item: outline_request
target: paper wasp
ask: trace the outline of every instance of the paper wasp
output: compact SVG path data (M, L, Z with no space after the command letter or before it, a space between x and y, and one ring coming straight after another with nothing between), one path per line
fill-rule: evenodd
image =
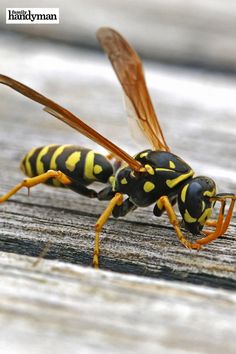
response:
M179 240L186 248L197 249L222 235L226 232L232 216L236 195L230 193L216 194L216 186L212 179L204 176L194 177L194 172L188 164L171 152L166 142L155 112L147 89L141 62L137 54L121 35L112 29L108 28L100 28L97 33L97 38L110 60L125 93L128 115L142 131L153 148L143 151L132 157L120 148L94 130L73 114L53 101L23 84L3 75L0 76L0 82L44 106L44 110L70 126L105 148L122 163L121 167L116 171L107 157L87 149L69 145L58 146L52 145L31 150L22 161L22 169L30 178L24 180L0 198L0 203L5 201L23 187L30 188L40 183L49 183L59 186L65 186L83 195L101 200L110 200L107 207L98 220L95 226L95 240L93 262L94 267L99 267L99 239L100 233L109 216L120 217L139 207L145 207L154 204L153 214L159 216L166 210L170 222L173 226ZM188 241L181 230L180 223L173 208L177 202L185 229L195 235L202 234L203 237L193 242ZM95 181L99 181L107 185L99 193L86 187ZM221 206L217 220L209 220L213 208L216 201L220 202ZM231 200L228 210L225 217L225 207L227 198ZM204 226L209 226L214 229L203 230Z

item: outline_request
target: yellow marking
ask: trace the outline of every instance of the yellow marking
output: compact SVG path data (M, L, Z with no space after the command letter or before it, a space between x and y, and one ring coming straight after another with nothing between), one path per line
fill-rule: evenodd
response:
M81 156L81 152L75 151L77 152L74 152L68 156L67 160L65 161L65 165L68 170L72 172L75 170L76 166L76 165L80 160Z
M176 171L171 170L168 168L157 168L154 170L159 171L165 171L170 172L174 172Z
M56 149L51 158L50 165L50 169L55 170L59 169L58 168L56 164L56 160L59 155L62 154L65 148L70 146L72 145L62 145Z
M123 185L128 183L127 179L126 178L122 178L120 182L122 183L120 184L124 184Z
M44 146L46 147L42 148L37 157L36 164L36 168L38 176L39 175L45 173L43 162L41 161L44 155L45 156L48 152L48 151L51 146L55 146L55 144L51 144L53 145Z
M205 202L203 200L202 202L202 211L204 211L206 206Z
M114 176L110 176L109 178L109 182L112 186L112 188L115 182L115 177Z
M184 220L188 223L193 223L197 221L197 218L193 218L189 213L186 208L184 215Z
M156 204L159 210L162 210L163 208L163 204L161 200L162 199L158 199L157 203Z
M147 156L149 152L145 152L141 154L140 153L140 158L146 157Z
M185 203L186 197L186 193L189 186L189 184L186 184L183 188L181 192L181 199L183 203Z
M155 174L154 170L151 165L146 164L145 167L146 170L149 174L154 175Z
M101 173L103 169L102 166L98 165L95 165L93 170L95 174L97 174Z
M148 193L149 192L151 192L155 187L155 185L151 182L147 181L147 183L146 181L143 187L144 191Z
M86 156L84 168L84 178L87 179L91 180L95 180L96 178L93 173L94 163L94 159L95 155L93 151L89 151Z
M33 155L37 148L33 148L26 156L25 165L25 171L27 176L32 177L33 175L33 174L30 162L29 161L29 160Z
M171 169L175 169L176 167L175 163L173 161L169 161L169 166Z
M172 179L168 179L166 182L166 183L169 188L173 188L179 183L192 176L193 176L194 173L191 169L191 171L185 174L183 174L178 177L171 180Z
M214 187L212 191L206 191L202 194L205 196L211 197L215 196L216 191Z
M211 208L207 208L198 220L201 225L204 225L207 219L209 219L212 213L212 209Z

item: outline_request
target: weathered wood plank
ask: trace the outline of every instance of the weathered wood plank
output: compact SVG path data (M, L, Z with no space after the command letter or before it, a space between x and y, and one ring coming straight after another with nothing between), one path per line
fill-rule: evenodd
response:
M235 293L178 283L110 273L53 261L43 261L38 269L31 267L34 259L13 254L0 253L0 263L1 283L5 285L0 287L0 323L1 327L0 338L0 344L1 352L16 353L21 354L31 352L38 354L54 351L59 354L65 353L141 353L145 351L149 353L187 353L202 354L212 352L219 354L223 352L234 354L236 346L235 342L236 298Z
M203 284L236 290L236 275L235 223L231 228L231 232L218 241L206 247L199 253L182 248L167 220L163 218L158 222L150 215L150 211L143 213L139 211L131 216L117 221L113 219L109 221L103 233L101 248L101 268L128 273L132 273L165 279L182 280L198 284ZM36 199L30 198L31 202L27 202L26 197L21 196L17 198L18 202L10 202L6 204L1 212L0 224L2 232L0 247L4 251L37 256L44 245L48 240L52 240L52 246L47 256L54 259L60 259L72 263L91 265L94 234L93 227L99 214L98 210L102 210L100 206L96 208L84 198L79 197L79 204L77 210L75 210L76 201L73 197L74 205L73 209L57 197L55 202L62 206L47 206L41 192L41 198Z

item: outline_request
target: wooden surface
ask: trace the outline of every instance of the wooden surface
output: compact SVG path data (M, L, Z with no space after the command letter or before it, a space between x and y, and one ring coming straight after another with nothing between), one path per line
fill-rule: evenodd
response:
M40 0L40 7L58 7L60 11L60 25L5 25L5 9L9 7L39 7L38 0L26 0L20 5L18 0L1 0L0 13L1 18L0 29L19 32L34 36L41 36L62 42L98 48L94 34L98 27L109 26L115 28L129 38L138 50L148 58L154 58L166 62L213 67L236 72L236 57L235 43L236 37L236 4L234 0L207 0L203 1L191 0L173 0L169 1L163 0L128 0L124 1L114 0L69 0L65 1L61 0L54 1Z
M2 353L44 353L48 354L53 351L59 354L68 353L143 353L147 351L151 353L219 353L235 354L235 315L236 298L235 293L207 288L140 277L130 276L101 271L97 272L91 269L53 261L44 261L38 270L32 269L32 258L6 254L1 252L0 259L1 286L0 347Z
M8 202L0 206L0 257L1 279L0 295L1 323L0 346L1 352L23 353L27 352L50 353L52 349L58 353L129 352L142 352L183 353L235 352L235 324L236 254L235 217L228 233L221 239L207 246L200 252L189 251L180 245L166 218L154 218L151 208L141 209L119 220L110 219L104 230L101 245L101 268L115 272L96 271L85 267L91 264L93 243L93 225L107 204L84 198L70 191L37 186L28 198L26 191L21 191ZM148 84L166 136L173 151L189 162L197 173L208 175L216 180L220 192L227 191L235 192L236 171L235 150L236 122L235 118L236 78L228 76L145 63ZM36 43L19 36L15 37L0 36L1 72L20 80L54 99L73 111L110 139L131 153L141 150L131 140L121 102L121 90L106 58L94 53L41 42ZM23 177L17 167L21 158L31 147L51 143L69 143L95 147L92 143L42 111L41 107L5 87L0 87L1 104L0 157L1 175L0 194L4 193ZM32 256L37 256L48 240L53 242L46 259L36 268L32 267Z

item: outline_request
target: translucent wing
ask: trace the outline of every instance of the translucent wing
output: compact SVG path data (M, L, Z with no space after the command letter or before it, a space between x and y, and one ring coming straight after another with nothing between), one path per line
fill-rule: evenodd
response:
M143 169L140 163L110 141L101 135L90 127L77 117L67 110L53 101L44 96L36 91L21 83L9 77L0 74L0 83L4 84L8 86L22 94L27 97L45 106L44 110L56 117L84 135L97 143L105 148L113 154L118 158L126 162L130 167L136 171L141 171Z
M144 131L141 124L141 121L139 120L134 107L131 101L125 93L124 96L124 104L126 111L127 117L130 133L133 139L133 141L137 143L140 148L147 147L147 143L149 147L150 143L152 146L152 142L148 139L147 135ZM156 148L153 145L154 149Z
M136 121L136 123L144 133L153 147L158 150L170 151L170 150L166 142L153 107L146 85L146 84L141 61L137 54L134 50L120 34L114 30L109 28L100 28L97 33L97 37L101 45L108 56L123 88L128 99L127 111L130 119L133 117Z

